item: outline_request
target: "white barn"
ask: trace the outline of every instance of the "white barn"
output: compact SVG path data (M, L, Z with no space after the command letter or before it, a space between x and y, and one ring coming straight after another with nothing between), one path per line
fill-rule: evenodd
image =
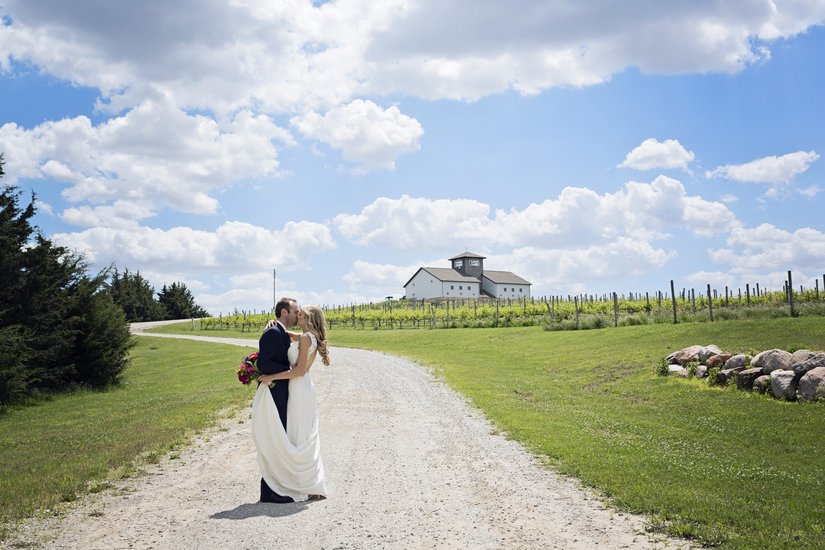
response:
M531 283L509 271L485 271L483 265L485 257L468 252L450 258L452 268L421 267L404 286L406 299L463 298L491 297L496 298L530 298L530 289Z

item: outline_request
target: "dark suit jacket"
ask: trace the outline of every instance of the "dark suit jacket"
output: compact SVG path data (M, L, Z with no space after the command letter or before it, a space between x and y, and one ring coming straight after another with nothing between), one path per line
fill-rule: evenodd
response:
M257 362L258 370L263 374L274 374L289 370L289 362L287 353L290 345L289 335L277 324L264 332L259 339L259 356ZM289 380L277 380L270 389L274 401L278 410L280 419L285 429L286 422Z

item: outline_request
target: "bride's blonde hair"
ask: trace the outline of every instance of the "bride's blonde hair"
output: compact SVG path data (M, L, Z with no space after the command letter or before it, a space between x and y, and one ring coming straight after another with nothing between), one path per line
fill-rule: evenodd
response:
M326 338L326 330L325 315L321 307L313 305L306 305L302 309L307 319L308 331L313 333L317 340L317 350L320 355L325 366L330 365L328 353L328 348Z

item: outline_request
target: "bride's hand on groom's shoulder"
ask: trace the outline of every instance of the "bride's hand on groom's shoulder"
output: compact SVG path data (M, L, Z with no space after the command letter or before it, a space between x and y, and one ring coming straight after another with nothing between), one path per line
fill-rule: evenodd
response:
M275 326L276 322L276 320L272 319L270 319L267 323L264 328L264 330L267 330Z

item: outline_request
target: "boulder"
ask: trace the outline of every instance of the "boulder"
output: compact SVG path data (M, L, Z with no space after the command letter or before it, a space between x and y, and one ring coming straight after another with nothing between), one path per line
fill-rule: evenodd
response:
M728 358L724 365L724 368L729 368L744 367L750 364L752 357L746 354L738 354Z
M761 352L754 357L751 362L751 366L755 368L762 368L765 374L769 374L777 370L790 370L792 354L784 350L778 349L772 349Z
M812 356L817 354L810 350L804 349L802 350L798 350L792 353L791 364L799 363L804 361Z
M825 367L816 367L805 374L799 381L799 397L805 400L812 401L819 399L825 399Z
M707 373L708 367L704 365L698 365L696 369L695 377L698 379L704 378L705 377Z
M770 390L771 386L771 376L763 374L755 379L753 383L753 389L757 391L761 394L763 394Z
M755 380L761 376L764 376L761 368L751 368L749 369L741 370L738 374L736 380L737 388L743 390L749 390L753 388Z
M722 354L722 350L715 345L710 345L708 346L704 346L698 353L698 359L701 364L706 364L706 362L711 356Z
M819 352L821 353L812 354L804 360L792 364L791 368L799 379L812 370L821 367L825 367L825 352Z
M703 349L703 346L695 345L674 352L667 356L666 360L667 360L669 364L675 364L684 365L691 361L699 361L698 357L699 351Z
M722 369L717 376L717 382L721 385L723 385L736 376L738 372L744 371L744 367L738 367L733 369Z
M720 368L726 366L726 361L732 357L732 354L726 353L710 356L704 363L710 368Z
M668 366L668 374L671 375L680 375L683 371L686 372L685 368L678 364L671 364L669 365Z
M791 400L795 397L797 386L797 381L794 372L790 370L784 370L780 369L772 371L770 375L771 379L771 391L773 396L780 399Z

